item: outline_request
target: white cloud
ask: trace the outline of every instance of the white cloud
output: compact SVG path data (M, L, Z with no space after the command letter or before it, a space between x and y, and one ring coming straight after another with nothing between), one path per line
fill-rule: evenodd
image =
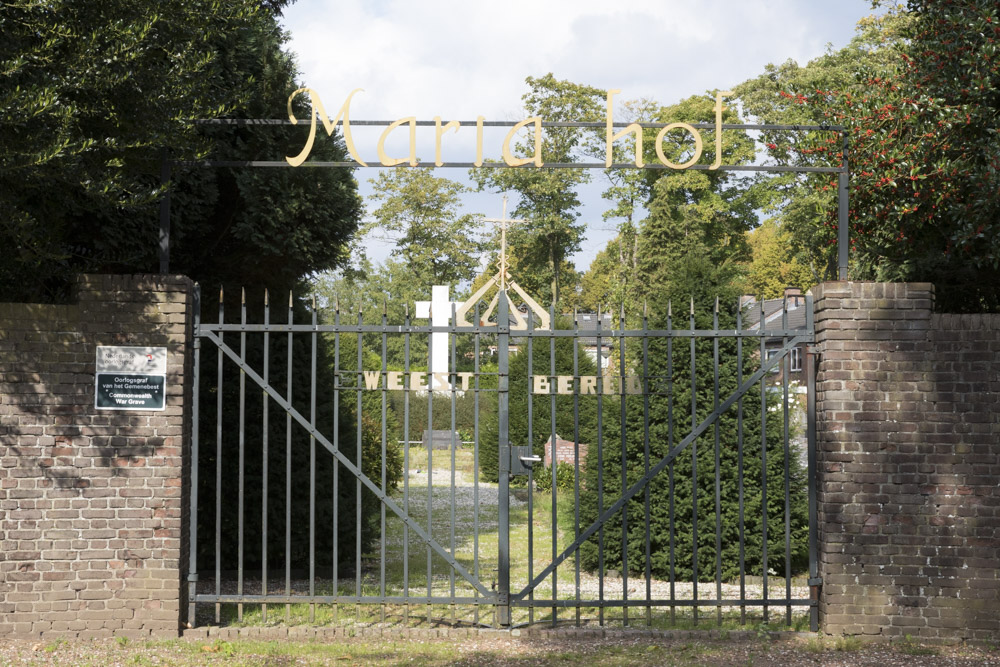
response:
M730 87L760 73L767 63L794 59L802 63L823 54L827 43L845 46L858 19L871 12L869 0L813 1L809 0L623 0L615 6L605 0L424 1L400 0L299 0L285 10L285 22L305 83L320 92L328 111L334 112L353 88L364 88L351 104L352 119L392 120L410 115L426 121L439 114L446 119L474 120L480 114L490 119L520 119L520 97L525 91L524 78L552 72L559 78L623 91L619 99L647 96L666 105L707 90ZM577 263L584 268L610 234L595 229ZM600 183L589 196L582 220L601 221ZM357 142L364 157L374 155L373 141ZM375 172L358 172L363 194L367 178ZM461 178L464 172L447 171L448 177Z

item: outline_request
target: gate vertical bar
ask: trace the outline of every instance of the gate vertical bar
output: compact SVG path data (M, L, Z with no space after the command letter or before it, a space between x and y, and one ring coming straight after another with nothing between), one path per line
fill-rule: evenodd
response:
M201 290L197 282L194 286L193 301L193 323L194 327L193 338L192 400L191 449L190 455L191 465L191 474L189 502L189 555L187 580L188 584L188 603L187 622L189 627L197 627L195 596L197 592L198 573L197 564L199 457L200 457L199 424L200 417L199 402L200 398L201 306Z
M620 429L621 467L621 490L623 494L628 487L627 480L628 465L627 456L626 377L625 372L626 351L624 303L620 303L619 316L619 363L620 420L619 425ZM629 570L628 559L628 504L622 508L622 566L621 575L622 579L623 625L628 626L629 622L628 609L628 574Z
M650 410L649 395L650 391L649 378L648 316L648 308L644 302L642 317L642 380L643 402L643 465L644 475L648 475L650 466L650 439L649 418ZM644 491L645 543L645 597L646 601L645 616L647 628L652 626L652 609L650 603L652 591L651 586L652 579L651 564L651 506L650 485L646 484Z
M363 449L362 432L362 392L364 387L363 368L363 336L361 329L363 322L363 307L359 299L358 310L358 326L356 358L357 370L355 381L356 411L356 425L355 442L356 466L359 471L363 471L362 458ZM355 595L358 601L355 607L356 619L360 614L360 606L362 571L361 551L362 547L362 484L360 478L355 477Z
M818 614L819 588L821 584L818 571L817 544L818 519L817 514L817 454L816 431L816 365L819 359L812 344L806 347L805 361L806 365L807 399L807 475L809 524L808 545L809 553L810 619L810 629L814 632L819 631ZM812 296L807 296L806 307L807 328L810 332L814 331Z
M737 457L738 499L739 561L740 583L740 624L746 624L746 607L745 603L746 599L745 550L745 515L743 439L743 400L742 396L738 399L737 416ZM743 382L743 336L737 336L737 386L741 386ZM736 315L736 330L742 333L743 329L742 314L744 305L738 301Z
M387 389L387 304L383 299L381 349L381 435L381 492L386 493L387 479L387 406L388 400ZM386 503L380 502L380 567L379 594L382 599L380 611L380 620L383 624L386 619L386 519Z
M506 627L511 624L510 595L509 526L509 491L511 455L509 437L509 324L508 303L506 293L500 290L497 315L498 335L498 441L499 464L498 489L498 579L497 624Z
M534 436L533 428L534 424L534 397L533 393L534 381L533 358L534 360L533 345L534 337L531 335L534 329L534 316L529 312L527 319L527 357L528 361L527 376L528 397L527 404L527 445L533 448ZM527 469L528 482L527 507L528 514L527 523L527 577L529 582L534 578L533 568L534 518L533 467L529 465ZM534 624L534 605L529 605L528 610L528 624ZM529 591L528 601L534 601L534 588ZM520 441L517 445L524 445Z
M223 425L222 421L223 407L223 362L224 356L221 350L217 350L217 380L216 433L216 469L215 504L215 596L221 595L221 521L222 461L222 443ZM218 320L220 325L224 323L224 291L220 287ZM221 621L221 605L217 602L215 606L215 621L218 625ZM224 341L224 334L220 330L219 337L220 341Z
M339 617L339 567L339 459L334 456L332 462L332 577L333 594L334 598L333 609L333 619L336 624ZM335 328L334 333L333 402L333 438L335 446L339 449L340 441L340 394L342 383L340 367L340 306L339 297L335 300L334 311L334 320Z
M717 608L717 623L721 628L722 622L722 609L720 601L722 597L722 547L721 524L721 469L720 420L716 418L714 427L715 509L716 532L715 539L716 556L715 560L716 570L715 574ZM717 411L719 407L719 336L714 336L713 341L713 371L714 375L713 402L713 411ZM719 297L716 296L713 318L713 328L718 334L719 324Z
M597 310L596 337L596 347L597 351L596 364L597 440L598 468L597 491L597 512L599 517L603 512L603 498L604 488L603 475L604 471L603 450L603 402L602 361L603 357L602 330L603 317L599 306ZM598 532L598 595L599 605L598 609L599 625L603 627L605 618L604 604L604 577L605 573L604 546L604 526L602 522Z
M767 411L766 398L767 394L764 377L760 381L761 403L761 502L762 528L762 576L763 622L767 623L769 618L768 599L768 542L767 473L767 436L766 432L767 424ZM765 324L764 300L761 300L758 330L759 337L760 360L762 364L767 360L764 330Z
M267 596L268 590L268 484L269 469L268 465L269 453L269 397L266 391L262 391L262 464L261 543L262 555L261 595ZM263 335L263 379L266 386L269 382L269 331L265 328ZM269 310L269 294L265 288L264 295L264 324L266 328L270 323ZM263 603L261 607L263 623L267 624L267 604Z
M557 475L558 463L556 441L556 418L557 414L556 387L550 386L550 431L551 513L551 540L552 558L554 562L558 555L557 487L558 480ZM552 618L551 623L553 628L557 627L558 613L558 607L554 604L557 599L558 569L553 571L552 588L552 595L553 605L551 609ZM556 357L556 341L554 335L550 340L550 374L552 383L557 382ZM554 306L550 306L550 321L554 329L556 320Z
M286 462L285 479L286 483L285 494L285 594L291 596L291 559L292 489L292 418L290 413L286 413L286 429L285 458ZM286 343L286 400L290 405L293 400L293 334L290 327L294 324L293 305L293 294L290 289L288 297L288 305L287 322L289 327ZM291 604L286 602L285 611L286 623L290 623L291 611Z
M479 329L481 324L478 301L475 306L475 314L476 330L474 334L474 393L473 397L474 409L473 444L473 527L474 531L473 540L474 547L473 554L473 575L478 581L480 577L479 538L480 529L479 518L480 507L479 484L479 430L480 388L481 333ZM479 590L474 588L474 596L477 603L474 607L474 622L477 626L480 621L479 606L478 602L479 596Z
M245 287L241 291L241 318L240 348L239 411L238 462L238 538L237 593L241 600L237 606L237 619L242 622L244 607L242 601L244 590L244 529L245 441L246 437L245 424L246 373L242 365L246 363L246 336L247 312Z
M674 426L673 415L673 346L672 313L672 301L668 299L667 320L667 408L668 422L667 451L671 451L674 445L673 430ZM669 501L668 505L669 523L669 578L670 598L671 602L675 601L675 494L674 464L672 461L668 467L668 493ZM676 607L672 604L670 608L670 620L673 625L676 620Z
M309 595L311 599L310 610L310 623L315 622L316 605L315 600L315 592L316 499L316 437L311 435L310 440L309 484L310 494L309 519ZM314 295L311 303L312 319L310 370L310 426L315 430L317 422L317 388L316 384L318 341L318 329L316 300Z
M791 510L790 487L790 465L789 394L788 378L790 371L790 353L783 356L782 364L783 444L784 507L785 549L785 600L791 600ZM782 328L788 331L788 296L783 299ZM790 604L786 602L786 625L791 626L792 609ZM783 347L787 342L787 336L782 338Z
M574 539L580 535L580 458L579 398L580 392L578 388L573 394L574 438ZM575 569L575 599L577 603L575 607L575 621L577 626L581 626L581 608L579 602L581 598L581 566L579 549L574 553ZM573 344L573 365L574 387L579 388L580 384L579 361L579 345ZM579 321L577 311L574 307L573 325L574 329L574 341L579 340Z
M455 373L457 369L457 337L453 328L450 337L450 365L449 382L451 386L450 399L451 459L450 526L450 552L453 558L456 554L456 451L459 443L456 438L457 380ZM455 576L455 570L452 566L449 570L449 584L450 590L452 623L456 623L456 608L454 600L456 595ZM452 325L457 322L454 303L451 305L449 320Z
M698 623L699 615L698 596L698 510L697 495L698 491L697 468L697 448L698 440L696 439L691 443L692 467L691 479L692 487L691 493L692 505L692 592L694 604L692 608L694 624ZM692 296L690 302L690 372L691 394L691 422L692 428L697 422L696 359L696 342L694 332L696 327L695 316L694 297Z
M433 536L433 420L433 394L434 380L431 371L434 361L432 337L434 333L430 333L428 342L427 369L428 373L427 396L427 405L426 438L424 442L427 459L427 497L426 504L427 534ZM426 551L427 622L431 623L433 619L432 612L433 608L430 600L433 596L432 584L433 580L433 555L431 547L427 544ZM428 328L432 328L433 320L433 304L428 309Z
M404 337L404 402L403 406L404 414L403 432L404 444L403 481L403 500L404 512L408 517L410 512L409 501L409 468L410 446L410 330L411 323L409 307L406 303L404 317L405 330ZM403 522L403 586L404 608L404 624L409 622L409 522Z

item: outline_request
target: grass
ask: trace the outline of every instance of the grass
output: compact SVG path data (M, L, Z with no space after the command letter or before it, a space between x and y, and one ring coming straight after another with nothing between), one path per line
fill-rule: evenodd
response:
M452 504L452 493L470 495L476 472L472 449L436 450L430 454L423 447L413 446L408 451L408 470L426 472L429 466L440 475L432 481L429 521L427 483L409 477L405 495L403 485L391 495L398 504L447 551L454 551L456 560L479 580L488 591L494 587L498 560L498 511L495 503L481 502L478 513L469 498ZM402 594L407 588L411 596L427 595L429 585L433 596L475 597L479 593L436 552L428 556L428 547L413 529L407 531L402 520L387 510L385 528L385 558L378 543L370 553L363 554L360 578L316 580L317 595L373 596ZM341 603L337 605L300 603L269 605L266 614L260 605L222 605L220 621L228 625L316 624L326 626L388 622L408 626L429 623L494 625L492 605L410 605ZM518 592L552 561L553 551L560 553L570 544L573 533L573 493L559 489L555 497L558 529L553 536L552 507L553 497L548 491L530 494L528 502L513 503L510 509L510 575L512 592ZM611 625L629 624L657 629L700 629L743 630L763 623L768 630L808 630L808 617L797 609L790 626L785 625L785 608L775 606L766 620L761 609L749 609L744 617L737 611L704 607L696 611L684 606L673 609L633 607L624 613L621 607L570 609L557 609L554 618L560 623L594 620ZM551 599L554 588L558 599L573 599L578 577L575 556L570 556L529 594L528 599ZM512 623L553 624L553 607L513 608ZM622 579L605 576L606 599L620 599ZM629 577L630 599L644 597L644 579ZM215 613L209 605L200 605L199 625L215 622ZM496 494L496 486L479 482L480 499ZM452 491L452 472L466 483L466 488ZM774 594L784 598L784 580L775 578ZM702 582L701 589L714 597L714 582ZM284 593L284 585L272 583L269 590ZM354 543L340 546L353 556ZM473 533L478 520L478 546ZM582 593L584 599L598 596Z
M939 650L935 648L923 645L918 642L910 635L906 635L897 645L897 650L907 655L914 656L939 655Z

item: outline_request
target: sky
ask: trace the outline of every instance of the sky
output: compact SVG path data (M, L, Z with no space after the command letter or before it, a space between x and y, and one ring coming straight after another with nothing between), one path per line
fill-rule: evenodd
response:
M552 72L557 79L622 91L617 100L647 97L665 105L711 90L727 89L764 72L765 65L793 59L801 64L850 42L857 20L872 13L870 0L623 0L617 3L589 0L483 0L298 0L284 11L283 25L291 33L287 48L295 54L302 83L318 92L329 114L335 114L352 90L362 88L350 101L351 120L394 120L413 115L419 120L472 120L481 115L488 120L524 120L521 97L527 90L524 79ZM580 193L583 205L579 219L588 226L581 250L571 258L582 271L614 234L615 222L601 220L607 203L599 196L607 184L599 170L593 171L593 182ZM500 217L501 193L475 193L463 198L464 212ZM472 162L474 128L462 124L443 159ZM377 165L376 144L382 128L366 132L363 128L353 131L358 151L364 161ZM422 161L434 161L433 128L420 128L417 153ZM369 258L383 260L392 248L388 242L369 238L363 241ZM406 128L400 128L385 146L392 157L406 155ZM377 168L356 170L361 196L368 196ZM468 183L465 169L437 169L434 174ZM485 135L485 155L499 157L500 139Z

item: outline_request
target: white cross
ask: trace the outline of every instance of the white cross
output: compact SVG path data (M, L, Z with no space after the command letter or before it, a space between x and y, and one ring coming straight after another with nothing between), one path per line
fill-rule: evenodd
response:
M431 326L448 326L453 306L458 306L462 303L449 301L449 286L437 285L432 287L432 301L416 301L416 317L421 318L431 318ZM449 334L445 332L433 332L431 336L431 373L438 374L447 374L449 369L449 354L448 350ZM429 384L433 391L450 391L452 386L447 382L440 382L437 376L433 376Z
M511 223L524 223L528 221L524 220L507 218L508 197L505 193L503 200L502 216L498 219L492 218L483 218L484 222L498 223L501 230L501 249L498 261L499 273L499 286L501 290L506 290L506 281L508 277L508 270L509 266L507 257L506 233Z

